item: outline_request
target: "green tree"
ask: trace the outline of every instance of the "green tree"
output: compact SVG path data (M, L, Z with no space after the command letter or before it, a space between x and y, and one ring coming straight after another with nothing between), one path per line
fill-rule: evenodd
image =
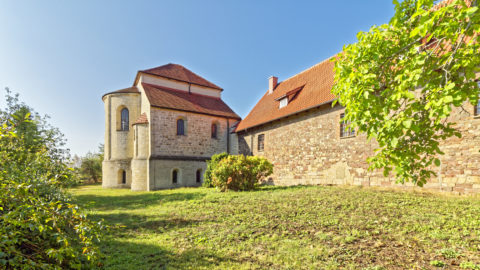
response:
M84 215L77 205L73 204L70 198L64 191L64 187L72 177L72 171L66 164L68 151L59 147L63 142L54 138L62 138L56 129L51 129L32 109L18 101L18 95L14 96L7 90L7 108L0 111L0 269L82 269L95 267L99 265L100 255L97 244L103 225L91 221Z
M90 152L85 155L85 156L81 158L81 164L79 170L80 178L84 181L92 181L96 183L100 182L102 178L102 163L104 155L104 147L102 143L99 147L99 151L94 153Z
M479 89L476 80L476 73L480 71L479 41L480 17L477 1L453 0L434 5L434 0L405 0L401 2L394 0L395 14L388 24L373 27L367 32L357 33L358 42L344 47L343 52L335 57L335 83L332 91L338 98L338 102L346 108L345 120L351 121L351 127L367 134L369 139L375 138L379 145L375 155L369 159L371 169L383 168L385 176L393 172L399 182L411 181L421 186L431 177L435 175L433 165L441 165L438 156L443 154L439 147L441 141L453 136L461 136L450 117L453 108L460 108L466 103L477 104Z

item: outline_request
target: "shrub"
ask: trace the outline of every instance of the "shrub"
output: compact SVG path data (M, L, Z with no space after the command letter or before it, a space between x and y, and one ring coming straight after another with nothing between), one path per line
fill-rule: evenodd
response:
M229 155L218 162L217 166L212 169L212 184L222 191L231 190L237 191L240 190L254 190L258 185L260 180L272 174L273 172L273 165L266 159L262 157L238 155Z
M222 159L226 158L229 155L225 152L217 154L216 154L212 156L210 161L207 161L207 168L204 175L204 179L203 186L206 187L214 187L212 180L212 171Z
M46 128L38 119L30 113L31 109L22 104L18 104L15 99L8 108L17 113L13 114L0 110L0 269L79 269L92 268L99 265L100 253L96 243L103 228L101 224L90 221L72 201L63 189L72 178L72 170L66 166L66 153L60 148L62 144L61 137L53 136L51 129Z

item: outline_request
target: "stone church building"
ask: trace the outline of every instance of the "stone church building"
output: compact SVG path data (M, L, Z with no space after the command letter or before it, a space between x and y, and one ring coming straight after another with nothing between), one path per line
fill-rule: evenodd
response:
M331 107L335 98L330 91L334 81L333 63L328 59L281 82L273 75L268 81L268 88L263 96L242 121L221 99L222 89L179 65L171 64L138 72L132 87L109 93L103 96L106 114L105 159L103 166L103 187L129 187L133 190L149 190L200 185L207 161L215 153L225 152L264 156L274 164L274 174L266 181L276 185L319 184L328 185L396 186L395 180L383 177L382 171L368 172L366 159L373 154L376 144L368 141L364 135L357 135L354 130L349 130L342 121L344 109L339 105ZM480 107L467 106L465 111L457 110L452 116L462 134L462 138L451 138L444 142L441 148L445 155L439 157L443 165L434 168L438 175L426 184L426 188L463 193L480 192ZM413 187L412 182L399 187Z
M138 72L132 87L127 88L105 94L102 98L105 109L105 154L102 168L103 178L102 186L108 188L127 187L133 190L150 190L188 186L197 186L201 184L207 161L213 154L224 152L236 154L238 148L236 135L230 131L241 118L221 100L222 88L208 81L182 66L173 63Z

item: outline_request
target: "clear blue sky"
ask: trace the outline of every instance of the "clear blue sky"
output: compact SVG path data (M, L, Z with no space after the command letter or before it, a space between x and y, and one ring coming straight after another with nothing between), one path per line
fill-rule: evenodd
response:
M275 74L281 81L311 66L340 51L343 45L355 42L357 31L367 31L371 25L386 23L393 14L393 6L390 0L284 1L265 0L259 1L185 1L181 0L171 1L28 1L6 0L0 2L0 84L3 104L4 87L8 87L21 94L21 99L41 113L50 115L52 124L60 128L67 138L72 153L83 154L91 150L96 150L99 143L103 142L104 126L104 110L101 96L107 92L131 86L137 71L169 63L178 63L218 85L224 88L223 98L241 117L245 117L266 90L268 77Z

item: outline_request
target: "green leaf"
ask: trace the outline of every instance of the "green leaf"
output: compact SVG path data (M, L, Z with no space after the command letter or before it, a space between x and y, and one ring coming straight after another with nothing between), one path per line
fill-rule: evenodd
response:
M434 163L437 167L441 165L441 163L439 159L437 158L435 158L434 161Z
M406 120L405 119L402 123L404 127L408 129L410 128L412 124L412 120L410 119Z
M398 138L394 137L396 138L393 138L390 142L391 147L394 148L398 145Z

